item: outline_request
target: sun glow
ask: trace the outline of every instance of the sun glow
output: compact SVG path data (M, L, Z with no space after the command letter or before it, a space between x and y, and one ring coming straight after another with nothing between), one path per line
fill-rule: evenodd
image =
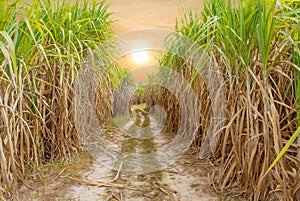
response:
M142 51L134 53L132 55L135 62L139 64L143 64L145 63L149 60L149 56L147 51Z

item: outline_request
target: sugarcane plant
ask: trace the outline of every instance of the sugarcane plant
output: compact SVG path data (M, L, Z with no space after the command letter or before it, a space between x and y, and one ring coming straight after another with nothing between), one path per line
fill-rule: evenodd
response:
M14 195L16 185L18 181L24 181L28 172L34 172L36 166L61 158L66 158L77 152L81 146L79 137L74 129L74 123L71 108L74 84L78 72L81 68L85 57L96 49L102 42L113 38L111 13L107 11L109 5L103 1L99 2L86 0L78 2L41 0L25 1L12 1L0 0L0 111L0 199L7 195Z

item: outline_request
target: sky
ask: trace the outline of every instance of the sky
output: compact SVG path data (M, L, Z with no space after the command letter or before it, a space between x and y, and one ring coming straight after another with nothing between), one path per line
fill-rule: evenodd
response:
M123 32L146 28L160 28L164 29L173 30L175 23L175 19L181 15L181 13L191 10L196 11L201 11L203 3L202 0L107 0L107 2L111 4L109 11L114 13L112 17L117 20L115 27L118 33L122 33Z
M201 11L203 3L202 0L107 0L107 2L111 4L109 11L113 13L112 18L116 20L114 24L114 28L117 34L121 34L143 29L155 28L173 31L175 25L176 17L180 17L184 13L193 10L194 12ZM158 69L158 64L154 56L158 54L141 51L134 55L127 56L118 61L118 64L122 67L130 69L136 81L146 83L147 79L147 74L156 72ZM136 43L140 43L138 39L144 38L140 36L136 36ZM149 37L150 36L144 36L145 40ZM135 45L139 46L142 44L137 44ZM144 41L141 43L148 43Z

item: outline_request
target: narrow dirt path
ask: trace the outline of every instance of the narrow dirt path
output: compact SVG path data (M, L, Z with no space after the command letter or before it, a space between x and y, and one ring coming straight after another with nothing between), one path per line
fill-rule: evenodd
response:
M135 175L117 171L113 171L104 167L101 163L94 162L89 171L83 173L80 177L81 179L72 178L77 184L69 188L67 196L64 198L78 200L126 200L130 201L134 200L138 201L145 200L150 201L155 200L159 201L163 200L178 201L191 201L189 200L205 201L218 200L218 195L214 193L208 183L205 169L211 168L210 164L205 164L201 163L194 157L190 151L174 164L166 169L145 174ZM122 146L122 150L128 153L135 153L146 154L155 151L172 140L172 136L166 133L161 133L150 138L147 137L147 133L142 128L148 127L160 130L162 128L161 123L154 117L149 115L145 112L140 110L136 110L131 120L126 123L125 133L120 131L116 128L106 128L106 134L111 137L111 141ZM128 136L126 133L131 130L140 137L134 136ZM137 125L140 129L136 130ZM143 136L148 138L141 139ZM152 162L155 163L155 158Z
M24 185L20 190L19 195L20 200L56 200L63 201L67 200L80 201L100 200L111 201L115 200L132 201L160 201L164 200L169 201L210 201L219 200L219 197L208 184L207 170L213 167L209 164L202 163L195 158L196 155L189 151L174 164L165 169L151 173L135 175L120 171L112 170L104 166L99 161L101 154L97 160L93 160L89 154L82 155L66 165L62 164L54 164L41 168L40 174L32 177L27 183L33 188L30 192ZM123 151L130 153L138 153L143 154L152 152L171 141L173 136L164 132L154 136L153 138L139 139L134 136L129 136L114 126L109 126L102 128L113 143L121 145ZM160 130L162 126L160 121L144 112L136 110L132 118L127 124L126 132L135 126L144 127L155 127ZM135 130L135 134L139 134L139 130Z

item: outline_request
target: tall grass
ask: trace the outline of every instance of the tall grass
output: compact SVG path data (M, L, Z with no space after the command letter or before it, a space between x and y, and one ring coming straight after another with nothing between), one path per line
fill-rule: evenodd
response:
M295 29L296 29L293 35L292 34L293 40L297 43L294 43L294 48L292 52L293 57L292 61L293 60L296 66L298 66L298 69L295 70L295 78L294 80L295 92L297 100L297 113L298 127L300 127L300 68L299 70L300 62L300 53L299 55L300 49L300 26L295 27ZM299 22L299 12L293 12L293 10L289 10L289 15L292 15L291 21L296 20L296 23ZM300 8L300 4L294 3L293 6L299 10ZM300 146L298 149L298 157L300 160ZM298 138L298 144L300 144L300 135ZM297 16L298 14L298 18Z
M250 200L268 200L272 199L289 200L296 199L297 193L300 189L300 162L297 152L299 145L296 141L291 141L298 135L299 119L299 15L299 4L291 1L286 1L279 4L274 1L251 0L234 2L230 0L214 0L205 2L203 12L199 14L190 13L177 22L176 31L192 39L201 47L209 47L209 56L214 59L219 70L222 74L227 95L226 108L227 122L217 148L209 158L214 162L216 170L212 175L212 183L216 190L226 195L231 194L240 195ZM189 63L185 61L192 58L179 58L169 53L161 62L165 66L175 69L192 82L194 89L199 97L201 118L199 123L200 129L194 143L196 149L206 144L204 140L208 132L210 117L211 104L206 87L200 76L194 77ZM179 118L179 111L177 107L167 107L168 118L172 119L167 125L167 130L172 131ZM176 100L164 90L155 91L157 102L162 102L159 97L168 97L163 100L169 105L176 105ZM283 156L279 161L277 156ZM271 164L275 166L270 170ZM277 163L273 163L274 159Z
M104 41L113 38L110 15L107 11L108 6L104 1L100 2L84 0L81 4L77 1L74 3L62 1L34 0L27 4L19 1L9 2L1 0L0 5L0 59L1 63L0 76L0 162L0 199L7 195L13 197L17 181L25 181L26 173L34 170L35 165L61 158L67 158L73 153L78 151L81 147L79 138L74 127L73 115L71 109L74 82L77 72L81 68L82 62L86 55Z

